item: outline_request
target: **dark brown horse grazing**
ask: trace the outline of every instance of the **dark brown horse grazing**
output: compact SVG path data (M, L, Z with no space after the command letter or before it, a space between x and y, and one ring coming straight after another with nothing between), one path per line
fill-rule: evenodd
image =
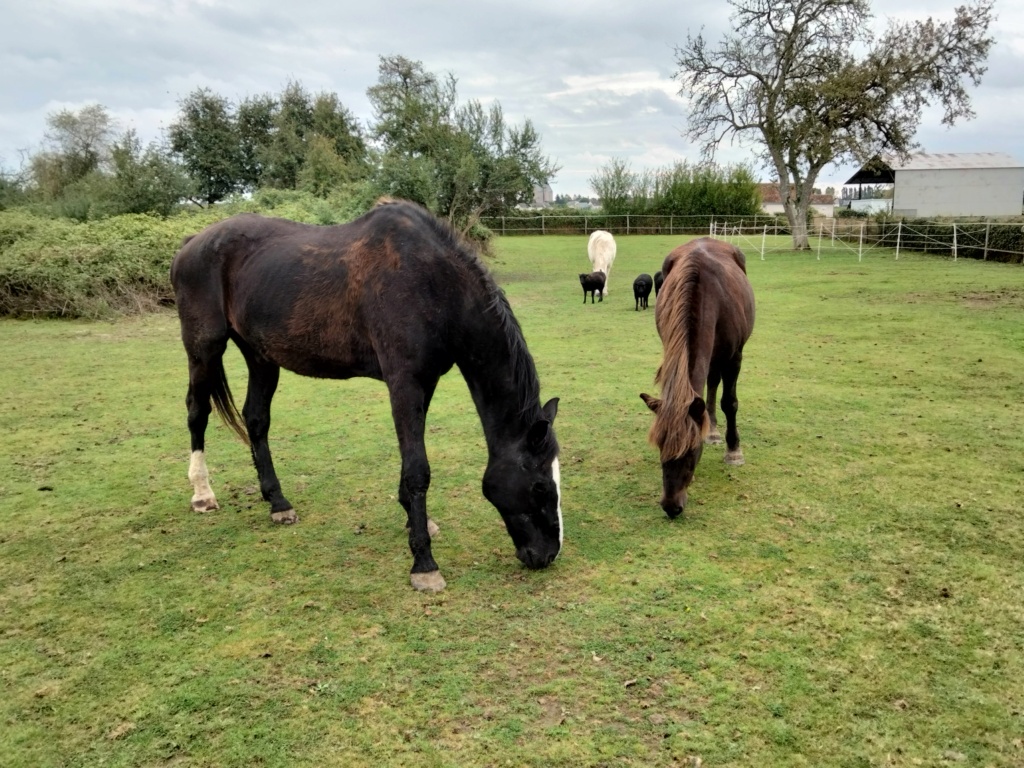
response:
M738 406L736 387L741 365L743 347L753 331L755 309L753 292L746 274L745 257L737 247L711 238L700 238L676 248L665 259L662 270L665 278L656 308L656 325L664 347L663 361L654 379L662 388L662 399L640 394L655 415L649 438L660 450L664 484L661 506L669 517L679 516L686 505L688 488L702 453L704 442L721 443L716 416L716 396L719 383L723 383L721 405L727 421L725 464L742 465L744 461L735 419ZM707 403L701 398L706 384Z
M322 227L245 214L212 225L185 242L172 263L171 274L189 367L187 402L192 454L189 475L194 488L192 507L199 512L217 508L205 462L204 437L212 402L226 422L250 445L263 496L270 504L272 521L289 525L298 519L275 474L268 443L271 403L282 367L302 375L324 378L372 377L387 383L402 460L398 499L406 511L413 562L411 580L416 590L439 591L446 585L431 554L431 534L438 530L427 517L426 496L431 476L424 444L425 418L439 378L457 364L466 381L482 422L489 453L482 494L497 508L514 543L518 558L530 568L546 568L559 553L562 541L558 447L552 424L557 411L557 397L541 407L535 365L507 300L477 256L441 222L416 204L388 201L347 225ZM248 390L241 417L235 407L221 361L229 338L239 347L249 369Z

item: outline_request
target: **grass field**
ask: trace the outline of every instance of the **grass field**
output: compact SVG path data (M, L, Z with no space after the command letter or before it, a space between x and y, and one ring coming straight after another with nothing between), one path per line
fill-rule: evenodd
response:
M670 522L659 509L660 467L646 437L650 416L637 394L652 389L660 354L652 310L634 313L630 282L641 271L653 273L679 238L622 237L605 302L584 307L576 273L589 270L583 236L500 239L493 262L537 361L544 399L558 395L566 545L552 568L533 573L520 566L498 516L479 493L487 450L467 389L456 371L441 381L427 425L433 481L427 505L443 529L433 548L449 589L431 597L408 588L410 557L397 500L398 456L384 385L366 380L324 383L284 374L275 403L271 443L284 489L303 521L293 528L272 526L245 447L218 423L208 431L208 459L221 511L199 516L189 510L184 356L171 312L111 323L2 321L0 531L0 763L6 766L866 766L1024 766L1024 267L878 253L775 254L748 260L759 313L738 386L745 467L725 467L718 446L705 451L684 517ZM236 393L244 391L244 365L233 351L227 365Z

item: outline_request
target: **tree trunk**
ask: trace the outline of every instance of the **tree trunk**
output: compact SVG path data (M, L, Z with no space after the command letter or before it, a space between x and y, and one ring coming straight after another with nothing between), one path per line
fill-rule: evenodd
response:
M810 250L808 234L807 215L808 203L801 204L794 202L788 202L785 206L785 210L791 229L794 250Z

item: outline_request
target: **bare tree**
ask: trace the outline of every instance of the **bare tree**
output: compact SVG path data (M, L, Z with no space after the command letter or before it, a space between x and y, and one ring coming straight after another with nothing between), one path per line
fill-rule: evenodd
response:
M876 42L868 27L872 17L869 0L731 0L733 31L712 48L700 33L675 50L680 94L690 102L687 137L699 143L705 158L711 158L726 137L758 146L762 163L778 175L781 198L793 233L794 249L808 249L807 216L818 174L828 165L850 159L862 164L883 151L905 158L917 145L914 140L925 106L941 104L944 124L974 117L965 83L978 85L987 67L983 66L994 40L988 33L995 0L979 0L956 9L953 20L893 22Z

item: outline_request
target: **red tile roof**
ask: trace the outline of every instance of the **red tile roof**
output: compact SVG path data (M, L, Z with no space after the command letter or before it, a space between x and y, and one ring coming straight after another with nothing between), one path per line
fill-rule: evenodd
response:
M762 183L758 185L762 201L762 204L781 204L781 197L778 184L769 183ZM835 201L834 195L818 194L812 194L810 203L814 204L825 205L833 205Z

